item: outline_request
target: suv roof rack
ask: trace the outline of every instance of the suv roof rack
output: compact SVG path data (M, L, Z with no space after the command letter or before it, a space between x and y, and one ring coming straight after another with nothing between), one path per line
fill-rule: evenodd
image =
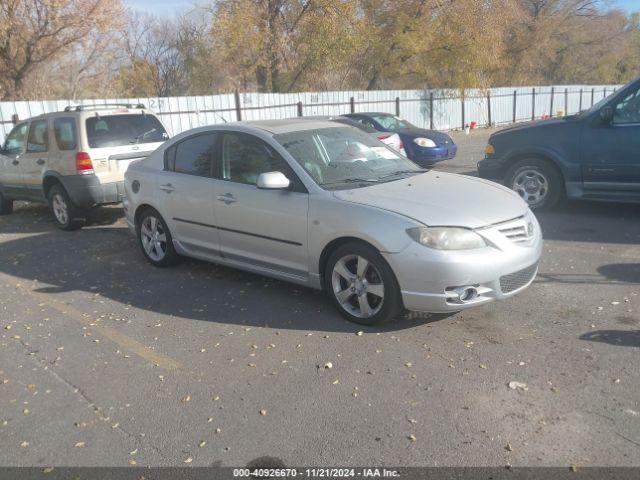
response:
M141 103L135 104L113 103L108 104L90 105L67 106L64 110L65 112L76 111L85 111L90 110L109 109L115 107L127 108L136 109L144 109L147 107Z

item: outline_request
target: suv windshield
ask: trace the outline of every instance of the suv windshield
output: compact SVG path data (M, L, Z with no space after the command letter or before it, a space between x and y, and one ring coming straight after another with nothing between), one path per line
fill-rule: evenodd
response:
M166 131L158 119L154 115L146 114L130 114L126 115L108 115L91 117L86 120L87 138L90 148L97 148L121 146L131 144L140 144L162 142L169 138Z
M277 135L273 136L311 176L319 185L326 189L355 188L399 179L412 174L416 174L424 171L408 159L401 156L381 142L361 131L350 127L329 128L306 130Z
M387 131L391 131L395 132L404 129L411 129L416 127L407 121L399 118L392 115L372 115L372 118L378 123Z

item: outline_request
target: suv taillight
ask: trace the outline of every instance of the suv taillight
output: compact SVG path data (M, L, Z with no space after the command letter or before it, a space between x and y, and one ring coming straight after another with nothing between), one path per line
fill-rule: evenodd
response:
M85 152L77 152L76 157L76 169L78 174L93 174L94 172L93 165L89 154Z

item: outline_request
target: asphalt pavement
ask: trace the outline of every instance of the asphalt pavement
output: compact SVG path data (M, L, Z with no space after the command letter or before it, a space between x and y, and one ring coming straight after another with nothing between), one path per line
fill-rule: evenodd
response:
M320 292L199 261L186 260L173 269L155 269L146 262L125 225L120 207L100 208L93 213L89 227L70 233L56 230L45 206L20 203L13 215L0 218L0 466L126 466L245 465L263 456L279 458L285 465L350 466L539 466L640 465L640 297L640 209L633 205L566 203L553 212L538 214L546 241L538 278L530 288L512 299L449 316L410 315L383 328L364 328L344 321ZM461 149L457 158L438 169L473 175L489 134L479 131L454 136Z

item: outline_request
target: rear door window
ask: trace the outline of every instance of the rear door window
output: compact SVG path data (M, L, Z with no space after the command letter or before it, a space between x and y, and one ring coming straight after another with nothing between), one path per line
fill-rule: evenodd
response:
M55 140L58 150L63 151L75 150L77 146L76 131L76 126L75 119L71 117L67 118L56 118L53 123Z
M29 130L26 153L42 153L48 151L48 120L39 120L31 123Z
M168 134L158 119L154 115L146 114L130 114L128 115L97 115L86 120L87 140L90 147L95 148L113 147L126 145L139 144L162 142L168 139Z
M214 132L209 134L201 134L185 139L170 149L167 154L171 156L169 162L175 172L192 175L208 177L212 176L212 169L217 142L217 136Z

